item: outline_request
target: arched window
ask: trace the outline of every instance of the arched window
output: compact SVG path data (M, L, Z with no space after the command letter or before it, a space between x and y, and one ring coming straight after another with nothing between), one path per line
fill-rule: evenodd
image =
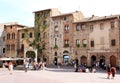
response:
M93 31L94 27L93 29L93 24L90 24L90 31Z
M30 32L29 37L32 38L32 32Z
M81 30L85 30L86 27L84 23L83 25L82 23Z
M11 50L15 50L15 44L12 44L11 46Z
M57 56L57 52L56 51L54 55Z
M87 40L85 38L82 43L83 43L83 47L87 47Z
M15 33L12 33L12 39L15 39Z
M80 31L80 25L78 23L76 26L76 31Z
M43 22L43 25L47 25L47 21L45 19Z
M69 47L69 40L64 40L64 47Z
M7 36L7 40L10 40L10 33L8 33Z
M7 50L10 50L10 45L8 43L7 47Z
M65 25L64 28L65 31L69 31L69 25Z
M78 38L76 41L76 44L80 44L80 40Z
M80 40L78 38L76 41L76 46L79 47L80 47Z
M25 36L24 32L23 34L22 32L21 38L24 38Z
M55 26L54 31L57 32L58 30L58 26Z

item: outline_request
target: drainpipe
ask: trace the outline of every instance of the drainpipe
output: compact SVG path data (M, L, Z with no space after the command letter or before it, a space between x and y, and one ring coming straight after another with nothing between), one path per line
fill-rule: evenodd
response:
M118 16L118 19L119 23L118 21L119 25L118 23L119 31L119 46L118 51L118 55L119 59L118 57L119 61L118 59L119 64L118 65L120 69L120 16Z

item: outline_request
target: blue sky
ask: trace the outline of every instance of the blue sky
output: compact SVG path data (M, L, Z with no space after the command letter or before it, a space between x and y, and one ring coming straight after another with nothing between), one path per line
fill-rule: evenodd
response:
M120 14L120 5L119 7L120 1L118 0L0 0L0 23L13 22L19 22L17 23L29 26L34 26L34 13L32 12L36 11L50 8L58 8L61 12L62 13L74 12L74 11L78 10L82 12L86 16L84 17L89 17L94 14L96 16L105 16L113 14Z

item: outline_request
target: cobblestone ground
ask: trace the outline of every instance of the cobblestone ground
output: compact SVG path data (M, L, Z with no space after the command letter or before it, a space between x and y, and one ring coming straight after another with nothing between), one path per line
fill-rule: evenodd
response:
M9 73L8 69L5 69L1 68L0 71L0 83L120 83L120 74L116 74L116 75L115 79L109 79L105 78L107 77L107 74L103 72L92 73L88 73L72 72L75 70L70 69L66 69L48 68L45 70L31 71L31 70L27 72L25 72L22 70L14 70L12 75L10 75L10 71Z

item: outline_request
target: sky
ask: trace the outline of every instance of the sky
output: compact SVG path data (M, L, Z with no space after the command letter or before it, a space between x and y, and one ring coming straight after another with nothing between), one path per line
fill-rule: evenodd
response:
M91 17L92 15L99 16L107 16L112 14L112 15L116 14L120 14L120 0L0 0L0 23L14 22L18 22L20 24L32 27L33 25L34 27L34 13L32 12L46 9L54 8L58 8L58 10L62 13L68 13L76 11L81 11L84 15L86 17Z

